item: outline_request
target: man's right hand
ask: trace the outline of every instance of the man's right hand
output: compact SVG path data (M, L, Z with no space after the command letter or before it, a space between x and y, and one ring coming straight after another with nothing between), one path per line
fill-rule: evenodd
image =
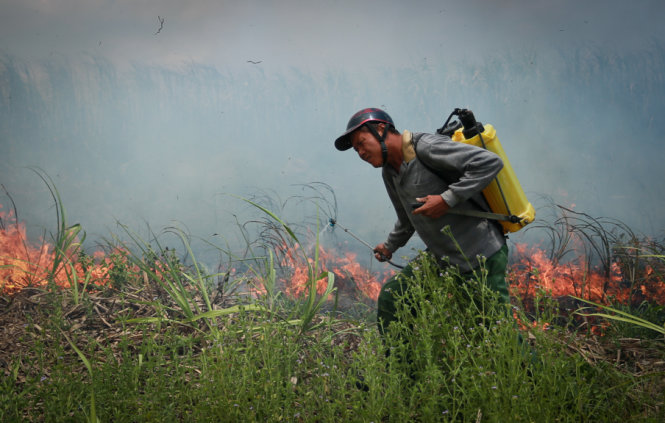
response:
M392 252L385 247L384 243L382 243L377 245L374 249L375 256L378 261L384 262L390 260L392 256Z

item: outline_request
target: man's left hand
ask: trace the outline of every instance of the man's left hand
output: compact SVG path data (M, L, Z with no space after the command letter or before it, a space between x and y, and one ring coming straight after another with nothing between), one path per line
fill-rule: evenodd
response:
M425 197L417 198L415 199L419 202L424 204L411 212L415 215L421 215L432 218L437 218L443 216L450 208L440 195L429 195Z

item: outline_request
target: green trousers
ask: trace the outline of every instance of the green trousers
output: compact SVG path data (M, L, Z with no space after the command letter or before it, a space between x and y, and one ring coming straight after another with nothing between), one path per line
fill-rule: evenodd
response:
M409 263L401 272L390 279L383 285L378 298L378 303L377 320L379 325L379 329L382 334L396 318L396 298L403 295L407 289L413 275L413 269ZM488 271L487 280L487 284L489 288L499 293L500 299L503 303L510 304L508 288L505 277L508 258L508 248L505 244L502 248L486 260L485 267ZM466 280L473 277L473 272L462 274L462 280Z

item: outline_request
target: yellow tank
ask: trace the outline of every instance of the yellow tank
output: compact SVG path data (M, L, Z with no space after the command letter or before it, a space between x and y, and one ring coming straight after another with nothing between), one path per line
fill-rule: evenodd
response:
M489 124L484 124L482 134L466 139L463 133L463 129L456 130L451 138L455 141L462 142L484 148L496 154L502 159L504 166L495 179L483 190L483 194L489 205L492 212L507 215L516 216L517 222L499 220L505 233L516 232L535 219L535 210L529 202L497 137L494 127Z

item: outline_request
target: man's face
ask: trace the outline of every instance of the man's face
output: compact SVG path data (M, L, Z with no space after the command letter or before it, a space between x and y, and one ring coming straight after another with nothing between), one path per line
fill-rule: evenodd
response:
M377 169L383 165L381 146L378 140L367 130L360 129L355 131L351 135L351 141L353 149L356 151L361 159L369 163ZM379 134L381 134L383 130L379 129Z

